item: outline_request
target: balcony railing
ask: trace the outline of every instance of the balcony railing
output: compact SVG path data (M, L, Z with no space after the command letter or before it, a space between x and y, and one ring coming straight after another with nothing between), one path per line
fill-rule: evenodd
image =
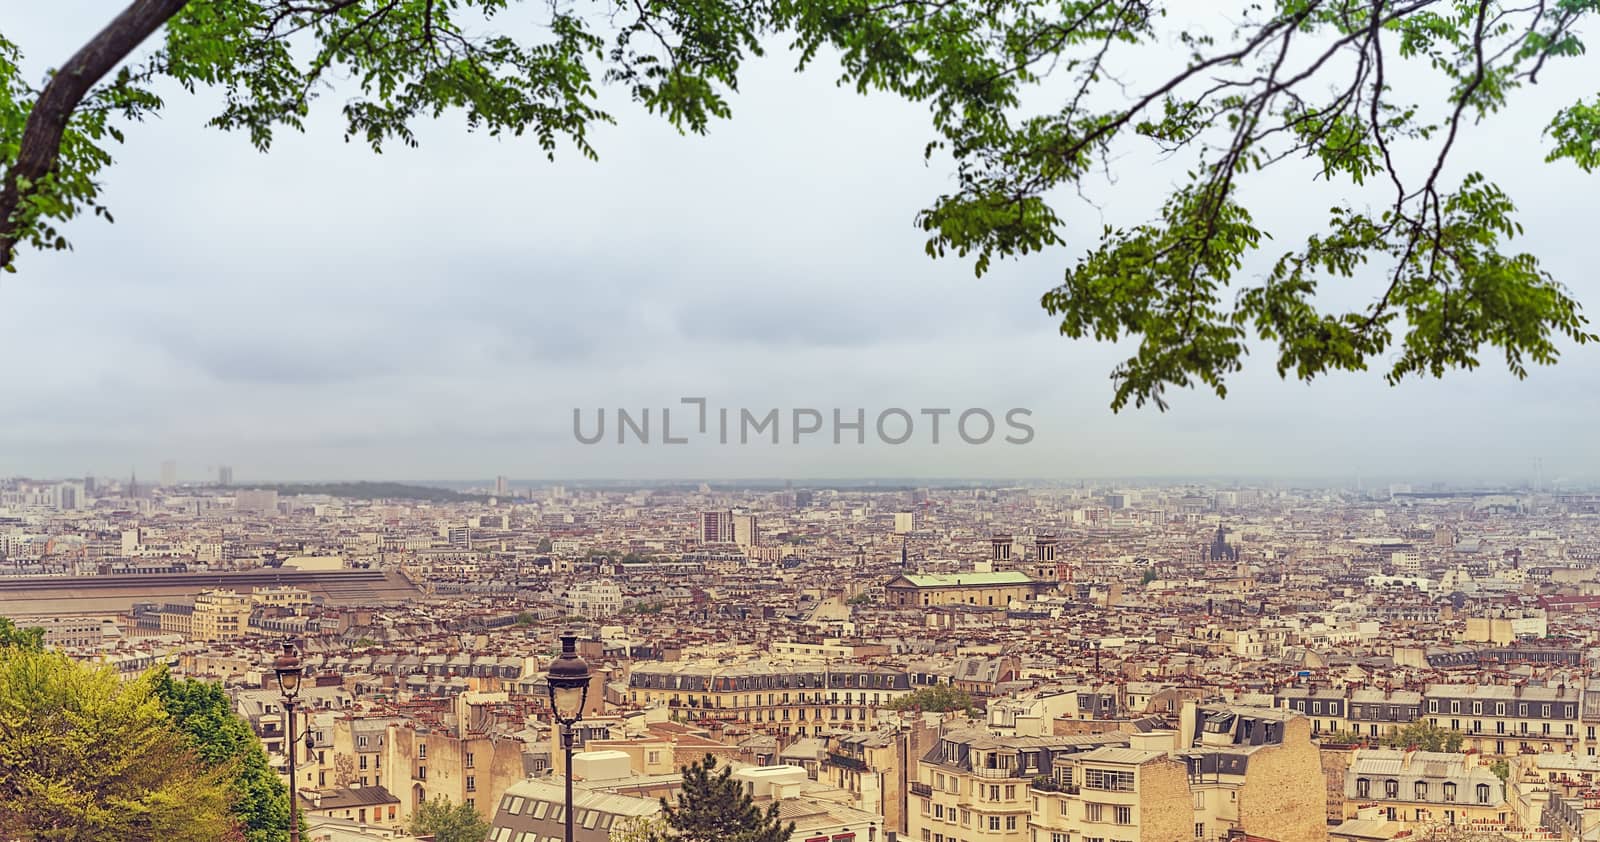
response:
M828 752L826 756L828 764L836 767L858 771L866 771L868 767L863 760L847 755L840 754L832 752Z
M910 792L914 795L922 797L930 797L933 791L930 784L919 782L911 782L909 785Z
M1076 796L1080 791L1078 785L1074 784L1063 783L1053 778L1044 776L1034 778L1031 784L1033 789L1044 792L1063 793Z
M1026 770L1011 768L999 768L977 767L973 769L973 774L978 777L988 779L1009 779L1030 777Z

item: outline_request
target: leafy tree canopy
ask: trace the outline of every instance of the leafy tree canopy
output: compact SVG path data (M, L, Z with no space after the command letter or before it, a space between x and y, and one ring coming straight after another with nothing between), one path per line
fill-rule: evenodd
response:
M264 750L245 720L235 714L221 684L190 679L176 681L162 669L154 678L153 691L164 707L176 729L184 735L198 758L206 767L224 775L233 794L232 813L245 842L287 842L289 820L287 788L270 766Z
M0 838L16 840L101 839L131 842L209 842L231 838L235 825L229 813L230 794L224 775L200 762L186 738L173 727L159 697L153 692L154 674L124 682L113 670L77 664L61 654L0 648Z
M466 804L454 805L446 796L437 796L420 805L414 814L409 828L411 833L418 835L432 835L436 842L484 842L492 827L472 806Z
M11 648L32 652L43 651L44 629L36 627L25 628L19 627L8 618L0 617L0 650Z
M678 842L786 842L794 832L795 823L779 821L779 806L774 802L764 810L756 806L740 781L732 779L730 766L717 771L717 760L709 754L703 760L683 768L683 786L674 803L662 798L663 815L669 832L663 837Z
M609 842L660 842L668 838L669 829L662 813L649 816L641 816L627 817L614 822L608 837Z
M107 217L98 182L127 123L158 111L172 84L216 89L224 100L211 125L244 133L264 151L283 129L301 130L316 100L339 78L346 137L380 150L389 143L415 144L415 123L449 113L492 135L531 135L548 156L564 142L594 158L589 129L614 118L598 105L597 86L609 81L687 133L727 116L743 62L772 44L788 44L802 67L837 58L840 85L902 96L928 106L932 134L925 155L954 166L953 186L917 215L929 255L968 255L981 275L995 259L1060 248L1069 229L1059 202L1116 165L1131 140L1173 157L1179 180L1141 224L1102 226L1040 301L1066 337L1132 341L1134 352L1113 370L1113 408L1165 402L1168 387L1206 386L1221 396L1254 342L1270 348L1279 376L1303 378L1378 365L1389 382L1479 366L1485 352L1497 353L1516 376L1558 359L1561 342L1594 339L1575 299L1514 238L1522 233L1511 195L1483 172L1456 172L1449 160L1481 120L1503 110L1522 86L1561 78L1562 60L1584 52L1579 29L1600 7L1600 0L1276 0L1232 4L1228 32L1213 33L1168 23L1168 14L1193 7L1175 0L894 0L723 0L556 4L493 0L135 0L39 86L20 73L21 47L0 36L0 267L14 268L17 247L66 248L61 223L86 212ZM1313 233L1273 231L1245 195L1247 185L1296 176L1295 160L1310 162L1311 177L1337 184L1323 223ZM1576 95L1547 119L1544 158L1591 171L1600 163L1600 99ZM1359 285L1356 306L1331 305L1322 293L1330 282ZM1263 276L1246 277L1247 260L1277 237ZM1177 52L1180 67L1156 71Z
M900 697L889 703L888 707L896 711L915 710L934 712L962 712L974 709L971 697L966 691L947 684L937 684L921 688L905 696Z
M1424 720L1418 720L1401 728L1396 729L1382 739L1383 745L1393 748L1409 748L1413 746L1424 751L1447 752L1458 752L1464 742L1464 735L1460 732L1432 724Z

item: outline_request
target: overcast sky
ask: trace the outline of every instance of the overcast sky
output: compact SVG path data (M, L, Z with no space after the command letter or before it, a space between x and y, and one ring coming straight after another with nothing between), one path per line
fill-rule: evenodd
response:
M929 261L912 217L950 184L948 169L922 163L929 122L921 106L837 90L825 72L796 77L782 54L749 67L731 120L687 139L609 93L621 126L595 130L598 164L564 149L552 165L533 142L467 134L454 116L420 128L421 149L392 148L381 156L341 140L336 100L325 100L306 135L283 133L270 155L256 154L245 137L203 128L213 102L173 91L161 118L131 128L104 185L117 224L88 220L69 225L72 253L23 253L19 274L0 278L1 475L155 475L162 459L176 459L182 479L202 480L220 463L245 479L665 478L930 476L1072 478L1153 475L1376 477L1411 479L1527 478L1542 457L1546 480L1600 477L1593 422L1600 407L1600 358L1588 347L1518 383L1488 354L1484 370L1389 388L1378 374L1334 376L1311 385L1280 381L1259 351L1222 401L1204 392L1174 394L1171 409L1110 412L1110 371L1127 349L1062 339L1037 301L1104 221L1138 223L1181 172L1134 148L1116 186L1095 191L1104 211L1068 205L1070 249L1003 264L979 281L964 260ZM674 406L674 435L691 413L679 397L705 396L713 408L866 410L869 421L885 408L1030 409L1035 435L1028 445L929 443L922 427L906 446L621 445L577 443L572 409L638 409ZM1539 129L1562 98L1591 93L1600 61L1563 62L1515 111L1469 134L1456 170L1479 166L1512 191L1528 234L1522 242L1597 312L1594 181L1569 165L1544 165ZM9 2L1 25L36 73L59 62L106 20L117 3ZM1311 220L1329 204L1294 176L1251 185L1259 220ZM1351 300L1365 300L1378 286L1373 278L1355 283Z

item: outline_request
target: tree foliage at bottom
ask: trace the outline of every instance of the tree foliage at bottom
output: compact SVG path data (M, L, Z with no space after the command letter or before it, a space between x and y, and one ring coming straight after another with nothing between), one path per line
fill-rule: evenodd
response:
M58 653L30 651L0 647L0 839L22 842L215 842L237 837L229 811L230 793L223 775L199 761L184 736L174 729L160 699L153 693L154 673L125 683L112 669L79 664Z
M718 772L716 759L709 754L701 761L683 768L683 785L675 803L662 799L665 822L670 831L666 838L683 842L787 842L794 830L794 824L780 822L778 805L775 801L764 810L756 806L742 784L731 777L731 768L725 766Z
M199 760L224 776L233 795L232 812L243 840L247 842L287 842L289 820L287 787L271 768L263 748L245 720L236 715L220 684L189 679L177 682L163 670L154 676L153 689L178 731L187 737Z
M490 824L484 820L472 806L465 804L455 805L446 796L438 796L420 805L410 824L410 832L419 835L431 835L436 842L484 842L491 828Z

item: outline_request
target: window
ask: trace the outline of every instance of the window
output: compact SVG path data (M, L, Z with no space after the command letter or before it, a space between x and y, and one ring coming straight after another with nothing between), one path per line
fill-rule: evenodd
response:
M1017 829L1017 816L1013 815L1009 815L1005 817L1005 829L1009 831L1013 831Z
M1205 836L1205 824L1202 822L1194 824L1194 839L1203 839Z
M989 830L996 831L1001 830L1001 818L998 816L990 816L988 822Z
M1099 822L1103 821L1103 812L1102 805L1097 803L1085 803L1085 820L1089 822Z
M468 775L470 776L466 776L466 785L465 787L466 791L471 792L476 790L475 780L475 776Z
M469 769L474 768L474 754L470 752L465 753L464 767Z
M361 755L358 762L359 769L364 770L368 769L368 757L365 755Z
M1424 781L1418 781L1414 783L1414 792L1415 800L1423 801L1427 799L1428 795L1428 784Z
M1130 792L1134 791L1134 773L1129 771L1086 768L1084 776L1084 787L1103 791Z
M1014 800L1016 796L1016 785L1006 785L1004 793L1006 800Z
M419 743L417 746L417 759L426 759L427 755L427 748L426 743Z
M1385 781L1385 796L1390 799L1398 798L1398 793L1399 789L1398 780L1390 779Z
M1132 808L1129 806L1116 806L1114 809L1114 823L1120 825L1128 825L1132 824Z
M426 780L426 766L418 766L417 771L416 778L419 780Z
M1486 804L1490 803L1490 796L1491 790L1489 784L1478 784L1476 787L1476 795L1478 804Z

